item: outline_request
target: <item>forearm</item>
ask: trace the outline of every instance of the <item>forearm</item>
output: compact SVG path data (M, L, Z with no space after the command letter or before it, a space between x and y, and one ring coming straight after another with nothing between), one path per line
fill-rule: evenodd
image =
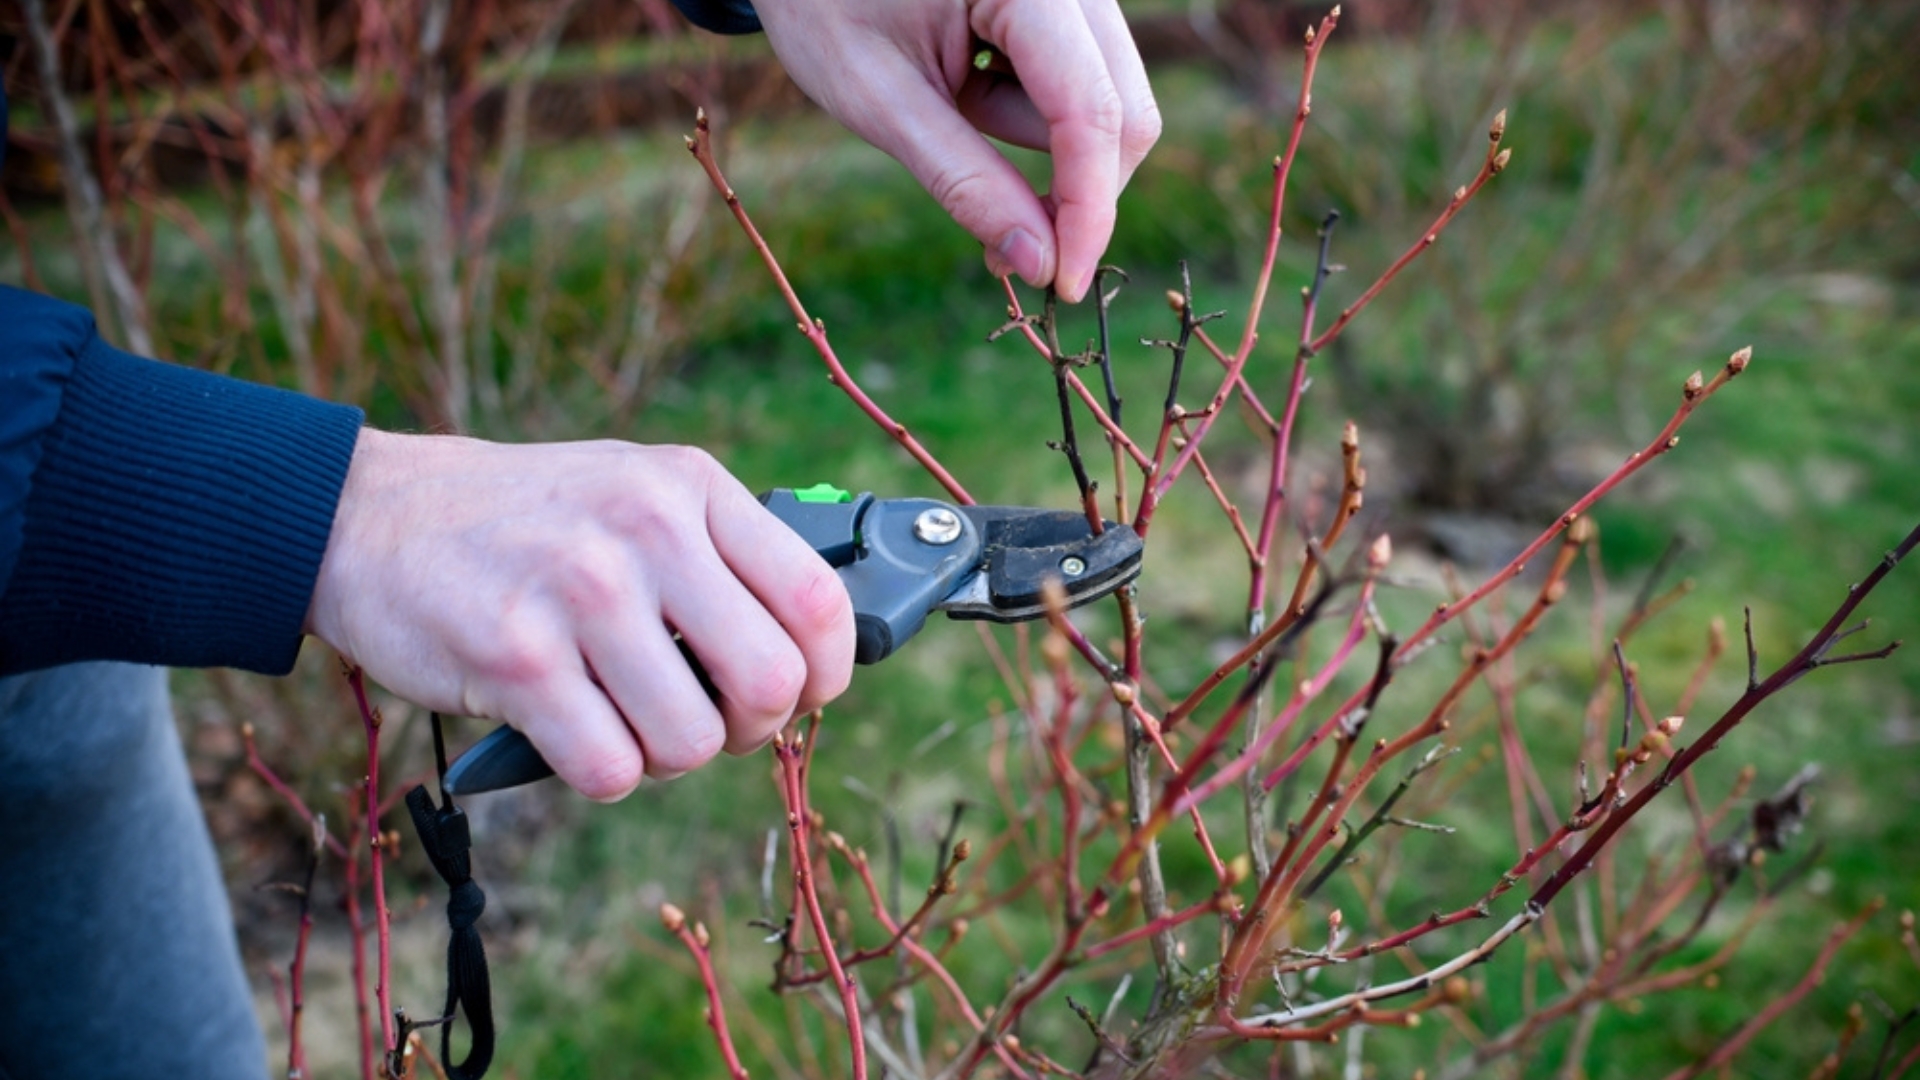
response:
M89 327L76 347L53 424L38 435L38 458L19 517L22 533L18 559L0 597L0 674L82 660L111 659L176 666L231 666L276 674L290 668L298 651L306 611L360 423L359 411L123 353L100 340Z

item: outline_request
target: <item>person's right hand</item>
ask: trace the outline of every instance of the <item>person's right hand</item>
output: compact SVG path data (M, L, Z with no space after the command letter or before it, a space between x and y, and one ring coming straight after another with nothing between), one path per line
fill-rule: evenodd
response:
M624 797L647 775L668 777L700 766L723 748L739 754L760 746L797 714L816 708L845 690L856 640L850 604L838 577L816 553L711 458L698 450L611 442L515 446L451 437L393 435L367 429L360 435L308 614L307 629L391 691L428 709L506 721L525 733L561 778L583 794L602 801ZM678 631L720 692L711 701L672 640Z

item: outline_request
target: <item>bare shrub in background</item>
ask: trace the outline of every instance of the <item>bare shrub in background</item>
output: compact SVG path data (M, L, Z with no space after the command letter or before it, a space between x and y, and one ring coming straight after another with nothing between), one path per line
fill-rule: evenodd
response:
M614 186L620 195L588 231L564 204L587 188L544 192L545 207L527 198L528 148L635 122L635 106L659 108L657 98L756 101L785 91L760 65L750 71L686 32L663 1L634 7L638 45L666 58L647 69L658 85L641 85L617 71L555 69L557 47L582 15L605 17L608 4L559 0L463 7L444 0L308 6L191 0L114 7L35 0L22 8L23 47L9 64L18 187L63 193L70 237L35 235L56 222L4 205L26 280L37 287L81 277L106 330L139 352L265 377L289 370L296 389L347 401L394 393L423 428L511 428L585 375L614 415L630 414L644 399L701 309L698 235L708 193L697 182ZM586 292L563 293L539 278L573 272L581 246L603 258ZM219 281L217 309L194 308L205 288L174 288L173 274ZM590 320L593 334L555 333ZM553 309L566 296L589 311ZM54 252L73 251L80 274Z
M1376 257L1421 222L1431 193L1468 165L1462 149L1493 108L1524 99L1516 122L1539 134L1502 182L1503 214L1486 225L1485 247L1439 246L1426 287L1385 297L1378 315L1348 337L1328 372L1344 407L1395 446L1393 486L1422 507L1524 520L1549 512L1603 474L1592 447L1644 439L1657 412L1658 357L1710 350L1743 320L1847 282L1807 280L1807 266L1848 265L1855 292L1909 270L1858 248L1858 237L1891 227L1911 236L1916 182L1902 148L1913 138L1920 97L1893 57L1920 29L1920 7L1799 1L1551 4L1551 30L1541 31L1541 6L1493 0L1371 4L1356 12L1361 27L1396 33L1350 42L1343 63L1328 75L1314 119L1330 136L1302 154L1299 192L1349 215L1347 258ZM1253 3L1193 4L1196 22L1224 21L1220 59L1249 85L1277 80L1278 69L1243 44L1272 37L1293 8ZM1256 262L1265 224L1251 214L1241 218L1242 263ZM1234 134L1229 145L1258 145L1253 128ZM1267 89L1254 99L1288 103L1290 94Z

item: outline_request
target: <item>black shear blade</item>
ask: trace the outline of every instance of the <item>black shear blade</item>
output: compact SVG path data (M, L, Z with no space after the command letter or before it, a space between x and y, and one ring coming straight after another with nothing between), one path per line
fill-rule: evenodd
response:
M1077 606L1112 593L1139 576L1144 544L1129 525L1106 522L1101 533L1094 535L1085 516L1074 511L1043 511L1014 507L967 507L962 509L984 537L981 565L938 607L953 618L1013 622L1037 618L1045 613L1044 587L1049 580L1057 581L1066 592L1068 606Z

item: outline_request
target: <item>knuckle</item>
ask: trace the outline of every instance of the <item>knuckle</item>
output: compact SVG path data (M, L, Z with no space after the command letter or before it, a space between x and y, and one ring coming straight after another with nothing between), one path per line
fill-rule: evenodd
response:
M639 785L647 769L647 763L638 751L598 756L583 768L578 776L571 781L573 787L583 795L596 801L605 802L617 801L632 793Z
M977 225L990 217L995 202L990 181L983 173L961 169L940 171L930 178L926 186L930 194L955 220L968 225Z
M758 665L749 677L740 681L734 703L751 726L758 727L761 722L783 724L791 715L805 687L807 669L797 650L787 649L782 656Z
M1121 137L1122 153L1130 163L1135 163L1144 159L1163 133L1163 118L1156 103L1148 101L1142 110L1127 118Z
M794 585L790 604L795 622L793 629L797 636L808 640L852 634L853 618L851 600L844 584L836 572L822 564L815 568Z
M547 682L561 669L562 655L547 635L516 628L514 620L505 620L498 633L482 639L475 647L472 663L477 679L472 680L471 691L481 685L501 685L515 687L529 687Z
M1125 130L1128 120L1124 104L1117 88L1110 79L1102 79L1092 87L1089 95L1067 120L1083 125L1106 137L1119 139Z
M565 552L557 553L553 563L556 587L569 611L584 617L605 614L619 609L629 599L631 584L627 558L614 542L596 538L577 543Z
M690 724L677 731L671 740L654 740L661 745L649 745L648 774L664 779L697 769L711 760L722 750L726 740L725 730L716 717L713 722Z

